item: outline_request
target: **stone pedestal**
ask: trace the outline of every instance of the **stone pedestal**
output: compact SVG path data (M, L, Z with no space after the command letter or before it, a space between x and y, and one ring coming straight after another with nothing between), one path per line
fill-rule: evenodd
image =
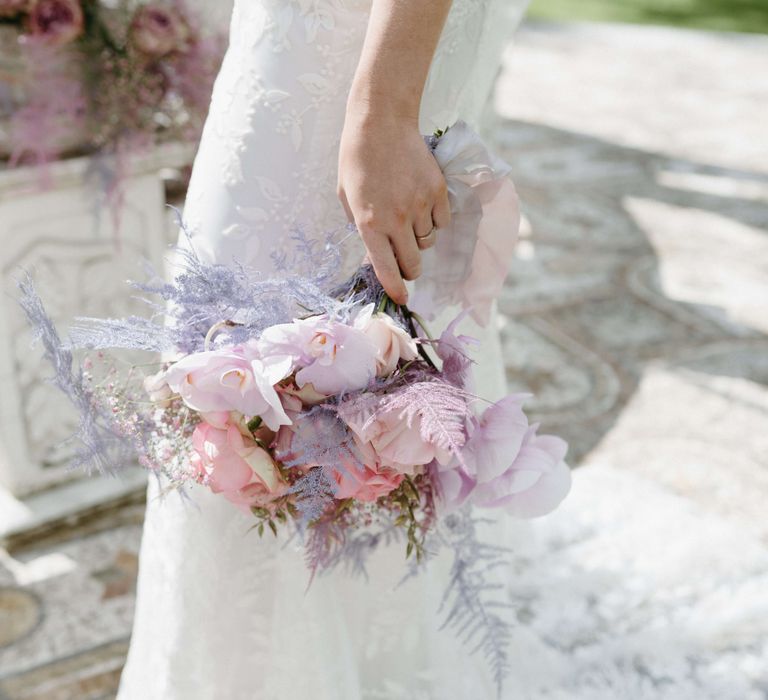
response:
M64 397L45 381L52 371L42 359L41 348L31 346L31 333L16 302L16 280L23 270L31 271L51 315L65 326L76 316L121 316L141 310L125 280L142 278L142 259L148 259L160 268L167 245L167 221L161 169L168 167L178 167L191 162L191 148L171 143L133 161L125 182L125 194L119 231L115 230L111 213L103 204L103 192L87 178L96 164L86 158L58 162L50 167L48 186L40 190L38 171L30 169L0 170L0 282L3 294L0 300L0 486L18 498L82 476L82 472L66 470L72 447L65 444L76 424L74 412Z

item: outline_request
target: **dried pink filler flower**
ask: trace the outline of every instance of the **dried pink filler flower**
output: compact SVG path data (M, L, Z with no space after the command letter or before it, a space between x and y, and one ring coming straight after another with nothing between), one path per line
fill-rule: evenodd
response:
M30 35L44 40L49 45L60 46L70 43L80 36L84 29L84 16L79 0L34 0L27 19L27 30Z

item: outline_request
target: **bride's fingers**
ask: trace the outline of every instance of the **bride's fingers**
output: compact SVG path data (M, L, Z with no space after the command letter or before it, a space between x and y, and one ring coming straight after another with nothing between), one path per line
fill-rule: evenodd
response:
M414 280L418 278L421 273L421 255L413 227L407 224L399 233L391 237L392 246L403 278L407 280Z
M443 187L437 198L432 210L432 217L435 226L439 229L447 228L450 225L451 219L450 205L448 195L447 187Z
M345 211L347 216L350 223L354 222L355 219L348 201L345 191L339 186L337 189L337 194L340 201Z
M377 277L388 296L397 304L407 304L408 293L401 275L389 238L375 233L368 229L363 228L361 236L368 252L368 256Z
M426 212L428 213L422 215L414 225L414 232L417 245L420 250L426 250L432 247L435 243L436 239L431 211Z

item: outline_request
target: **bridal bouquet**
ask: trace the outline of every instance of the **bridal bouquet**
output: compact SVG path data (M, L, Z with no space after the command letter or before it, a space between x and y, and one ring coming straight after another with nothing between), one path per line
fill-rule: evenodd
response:
M414 572L444 544L454 548L456 558L449 589L453 596L447 619L488 653L500 678L506 661L502 617L483 598L492 588L483 573L501 553L478 542L469 506L503 510L517 517L536 517L555 509L571 487L564 440L540 433L522 411L527 394L513 394L491 404L471 392L471 339L458 332L458 325L469 313L485 320L489 302L501 287L509 260L499 259L515 232L514 190L504 170L462 122L428 141L446 176L455 212L451 230L440 231L435 257L449 251L450 264L433 266L424 279L432 307L422 298L420 312L391 302L367 264L340 285L333 277L339 266L339 248L334 240L312 240L297 230L292 254L273 257L274 277L264 277L246 267L209 264L196 254L192 235L179 248L180 270L173 281L135 285L158 298L151 317L79 321L62 342L28 279L22 282L22 304L56 370L55 383L70 396L81 413L79 464L110 472L134 455L172 490L193 483L211 490L248 514L260 535L284 528L303 538L312 573L342 565L364 572L366 556L381 542L400 541ZM122 371L120 362L103 351L115 348L164 352L167 360L149 373L130 361ZM431 336L424 316L445 302L465 306L438 337ZM79 368L73 361L74 348L89 348L92 353ZM470 246L463 264L454 258L461 246ZM488 222L503 220L499 208L507 214L505 226L488 227Z

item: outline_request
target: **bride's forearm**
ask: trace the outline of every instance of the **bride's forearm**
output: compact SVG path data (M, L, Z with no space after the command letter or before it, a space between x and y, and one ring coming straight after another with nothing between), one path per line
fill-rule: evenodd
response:
M443 27L451 5L451 0L373 0L366 37L349 96L348 108L358 112L370 109L379 114L389 112L403 118L418 120L420 101L431 62Z

